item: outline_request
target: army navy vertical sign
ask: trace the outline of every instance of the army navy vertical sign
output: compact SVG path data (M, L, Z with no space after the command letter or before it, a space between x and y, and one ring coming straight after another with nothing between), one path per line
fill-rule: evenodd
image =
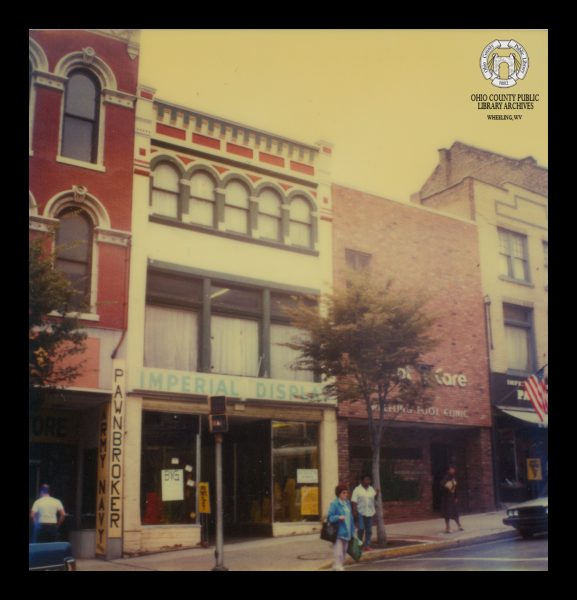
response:
M101 406L99 424L98 460L97 471L97 487L96 510L96 556L106 556L108 521L107 512L108 502L108 476L108 449L109 423L110 403L107 402Z

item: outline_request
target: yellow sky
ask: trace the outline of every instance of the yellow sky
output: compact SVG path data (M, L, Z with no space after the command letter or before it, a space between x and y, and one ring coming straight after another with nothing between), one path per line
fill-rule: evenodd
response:
M405 200L422 185L437 163L437 148L448 147L456 140L518 158L532 155L542 166L548 166L547 113L547 30L143 30L141 36L140 81L155 88L159 98L310 143L323 139L333 143L333 181L398 200ZM525 80L505 90L495 88L483 78L479 66L482 49L493 40L517 40L529 55L529 69ZM469 97L484 93L540 94L534 109L521 111L521 121L490 120Z

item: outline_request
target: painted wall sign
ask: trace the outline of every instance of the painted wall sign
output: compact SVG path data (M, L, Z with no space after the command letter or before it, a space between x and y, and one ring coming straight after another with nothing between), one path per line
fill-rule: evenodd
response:
M169 370L144 368L135 370L135 374L131 381L131 388L146 391L153 391L192 395L209 396L216 396L220 395L234 398L255 399L282 401L322 403L326 405L333 405L337 402L323 394L322 384L313 382L301 382L266 379L248 378Z
M466 375L462 374L453 374L437 367L433 372L428 366L425 372L429 374L429 380L439 385L450 387L466 387L468 383ZM399 377L410 380L413 369L412 367L407 367L405 368L399 368L398 373Z
M78 413L67 411L54 411L45 409L29 415L29 441L36 443L53 443L74 444L78 441L79 423Z
M385 413L418 415L421 416L445 417L454 418L468 418L468 411L464 409L459 409L441 408L433 406L432 407L424 408L419 407L415 408L406 407L402 405L389 405L385 407ZM378 411L378 407L374 407L374 412Z

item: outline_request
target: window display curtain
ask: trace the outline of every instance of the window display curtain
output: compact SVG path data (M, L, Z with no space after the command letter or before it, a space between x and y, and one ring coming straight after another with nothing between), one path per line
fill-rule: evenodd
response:
M212 316L211 321L211 363L213 372L222 374L246 376L258 376L259 364L259 329L258 322L249 320L217 316Z
M297 339L301 339L305 333L301 330L290 326L273 324L271 327L271 377L275 379L279 379L303 381L313 381L313 373L310 371L304 371L291 369L291 365L299 355L299 351L280 345L281 344L293 342Z
M196 371L198 358L198 315L191 311L153 306L147 306L145 316L144 366L189 371Z
M178 216L179 175L174 168L166 164L160 164L154 169L153 178L152 208L154 213L167 216L174 217Z
M528 330L524 328L519 327L505 326L507 351L508 364L508 368L529 372L530 371L529 358L529 349Z

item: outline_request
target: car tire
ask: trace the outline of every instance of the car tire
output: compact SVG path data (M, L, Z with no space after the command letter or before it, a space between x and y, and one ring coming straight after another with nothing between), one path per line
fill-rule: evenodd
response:
M534 533L533 531L527 530L520 530L519 532L523 539L529 539L533 537Z

